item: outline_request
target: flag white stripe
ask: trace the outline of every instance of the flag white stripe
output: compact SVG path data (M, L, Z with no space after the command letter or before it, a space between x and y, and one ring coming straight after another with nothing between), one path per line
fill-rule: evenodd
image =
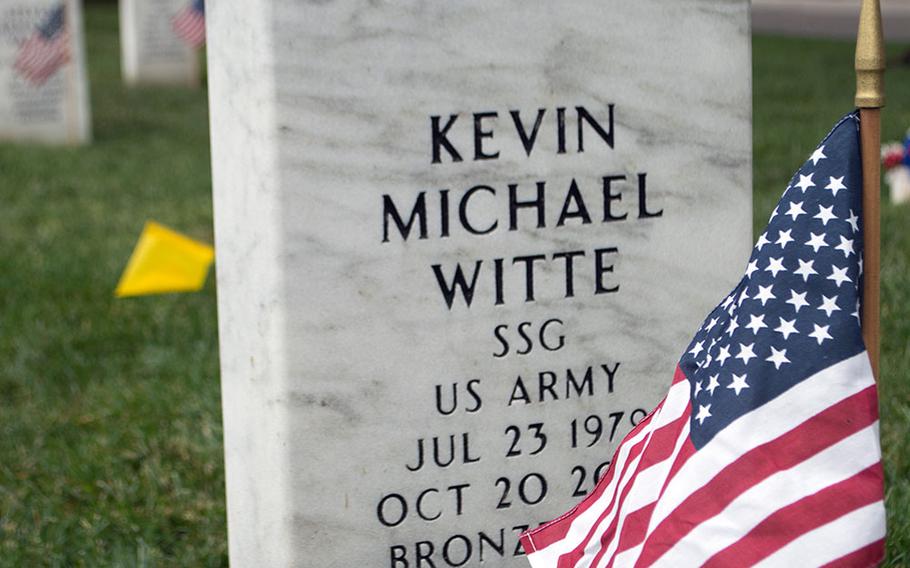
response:
M205 36L205 19L203 15L195 12L191 14L182 14L175 18L174 23L174 29L178 36L191 43L201 43Z
M617 556L614 562L614 568L624 568L634 566L635 563L640 555L643 548L643 542L629 549L624 551Z
M30 76L41 79L48 77L58 68L59 54L50 50L46 50L31 66L30 71Z
M45 67L57 55L52 49L48 48L35 52L33 59L29 62L29 66L37 71L39 71Z
M661 562L673 566L702 564L717 552L738 541L763 520L776 511L803 498L851 477L880 461L880 457L877 451L877 426L871 425L793 467L775 474L752 487L735 499L719 514L705 521L681 539L660 558ZM846 533L839 538L852 541L852 534Z
M201 17L194 16L192 17L182 18L178 20L177 27L178 31L184 32L197 30L200 26L201 22Z
M555 564L560 556L574 549L581 544L603 510L616 492L616 487L620 480L619 475L615 475L596 502L574 519L569 530L564 538L543 550L534 553L528 556L533 568L546 568ZM688 405L690 390L688 381L681 381L670 388L664 404L648 425L634 437L621 443L612 466L616 472L621 471L628 458L631 448L643 440L655 430L682 416ZM628 471L634 471L634 467L630 467Z
M824 369L790 389L777 398L744 415L719 432L711 441L692 456L670 482L656 507L649 526L648 535L665 519L691 494L707 484L724 468L752 449L775 439L797 427L807 419L874 384L867 353L864 352Z
M570 531L573 535L575 541L579 544L584 540L591 528L596 522L599 515L603 512L611 497L622 490L628 483L634 473L641 458L640 452L629 464L624 476L617 475L611 480L609 490L604 492L602 497L608 497L602 507L592 506L584 513L589 520L584 524L573 522ZM567 539L563 540L545 549L547 561L538 565L545 567L555 566L561 555L574 549L576 546L568 547L562 546ZM593 556L586 547L583 557L575 564L574 568L588 568ZM596 542L599 537L596 532L592 540ZM644 436L650 436L651 432L649 430ZM531 564L536 568L537 564ZM612 514L612 507L609 513ZM614 508L616 503L612 503Z
M682 428L674 446L674 450L668 458L639 473L632 488L623 504L623 508L616 530L617 537L612 539L598 566L606 566L619 545L623 527L629 515L656 501L675 460L688 438L691 424L687 421Z
M63 65L69 61L68 42L69 35L66 31L62 31L48 41L35 36L28 39L22 46L14 66L22 75L26 79L34 83L41 83L52 75Z
M619 501L617 498L612 504L608 512L600 522L585 546L583 557L577 561L573 568L589 568L599 550L601 549L601 537L611 523L613 518L618 512ZM642 458L643 453L640 453L625 473L614 495L618 496L629 485L636 476L636 471L638 464Z
M689 435L690 429L690 424L686 423L680 434L670 458L651 469L660 469L663 476L655 481L649 480L646 484L638 486L643 488L643 492L647 490L650 500L645 503L643 498L627 509L620 523L617 534L621 534L623 524L627 515L653 502L659 498L667 476ZM614 567L618 568L626 566L632 566L637 559L643 547L643 541L633 547L619 554L614 561ZM610 556L618 545L618 541L615 547L611 541L609 553L605 555L601 565L607 565Z
M675 392L672 399L668 396L658 415L654 417L654 425L642 451L636 459L633 467L629 467L614 495L616 498L606 515L599 521L597 527L585 546L583 556L576 564L574 568L588 568L602 548L601 539L603 535L613 522L614 518L621 513L620 509L621 505L624 512L626 504L619 502L619 496L631 482L635 481L634 487L643 483L639 479L642 472L638 470L638 464L645 455L650 444L656 432L684 415L689 403L689 392L690 386L687 380L677 383L674 387L682 387ZM688 423L683 428L688 436ZM654 467L651 467L644 471L650 471Z
M573 520L569 530L564 538L548 547L527 556L533 568L550 568L556 565L560 556L576 548L584 539L602 511L602 507L597 507L605 497L609 503L609 499L615 492L615 488L621 479L616 474L611 480L598 501ZM650 428L645 428L627 443L620 446L618 453L612 465L616 471L621 471L627 461L630 449L650 434ZM639 454L630 466L631 471L638 462Z
M40 53L40 46L35 45L38 39L32 38L27 41L22 50L20 58L20 65L27 69Z
M858 509L800 537L756 565L756 568L775 568L793 566L807 566L811 558L811 565L821 566L858 550L883 538L886 533L884 521L885 515L883 502L880 501Z

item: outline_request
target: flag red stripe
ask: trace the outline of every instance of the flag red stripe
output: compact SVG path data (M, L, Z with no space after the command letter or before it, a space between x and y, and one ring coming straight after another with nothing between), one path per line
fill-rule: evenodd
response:
M665 492L668 485L683 466L697 451L691 440L687 438L675 459L654 504L643 508L631 514L637 516L629 530L623 530L615 555L641 544L646 535L656 502ZM612 566L613 560L612 558L609 566ZM640 524L644 520L644 525Z
M607 505L603 507L603 511L598 520L589 530L587 534L578 547L560 557L556 568L572 568L577 560L581 558L584 554L584 546L590 540L600 521L613 506L616 501L617 496L615 492ZM620 480L625 477L633 461L641 454L647 442L648 438L646 437L634 445L630 450L629 454L622 467L622 471L619 475Z
M676 458L668 473L667 478L661 490L658 498L664 494L669 484L686 463L697 451L690 438L684 444L679 454Z
M624 489L619 501L619 505L608 528L601 537L600 540L603 546L599 549L591 564L596 565L607 551L606 545L613 539L622 516L622 512L626 497L631 490L639 474L654 466L671 458L680 436L690 418L691 413L687 411L679 418L663 427L653 434L636 471L630 482ZM648 524L646 519L644 529L636 541L631 543L630 547L638 544L643 536ZM648 521L653 510L654 501L643 508L647 510ZM578 548L583 551L586 543L584 543ZM602 515L597 524L598 526L604 517Z
M689 495L678 507L659 524L647 539L636 567L648 566L657 560L679 540L704 521L718 514L736 497L774 473L790 468L850 435L876 422L875 412L870 412L870 405L877 401L874 384L819 413L785 434L767 443L752 449L734 462L728 465L709 482Z
M22 71L27 71L32 63L40 53L42 44L41 40L36 37L32 37L24 43L20 49L20 53L16 63L17 68Z
M201 34L204 28L202 23L195 23L189 22L178 26L176 29L178 35L185 39L198 38Z
M191 34L196 34L203 27L204 23L200 18L188 17L176 21L175 26L176 31L182 35Z
M705 568L720 568L733 565L750 565L760 561L801 535L830 522L854 510L881 500L882 468L880 462L847 479L826 488L778 510L757 525L740 540L717 553L705 564Z
M866 546L854 552L837 559L824 565L822 568L871 568L879 565L885 554L885 540L881 539Z
M545 548L565 537L571 526L571 520L588 510L602 495L614 477L617 467L623 467L633 458L630 454L622 463L612 462L593 490L578 506L556 519L521 536L521 543L527 553ZM647 416L625 436L618 446L614 455L619 456L620 450L628 440L635 438L641 431L649 426L653 418L663 406L662 401L655 410Z
M622 510L622 504L633 487L636 474L632 479L623 489L619 497L620 506L619 504L608 527L603 533L600 538L600 544L596 553L590 563L593 566L597 565L604 555L610 542L614 539L620 517ZM580 553L577 558L583 557L585 548L587 542L577 549ZM603 516L594 527L595 529L602 523Z
M671 386L675 385L680 382L688 380L686 376L682 369L677 366L675 370Z
M576 561L584 556L585 550L608 515L613 514L606 531L600 537L601 544L609 542L613 537L622 512L623 503L635 483L635 479L640 473L657 464L670 459L684 425L688 423L691 412L688 408L680 417L660 428L644 441L646 446L642 456L632 476L618 497L614 496L609 507L605 508L591 528L584 540L573 550L566 555ZM591 564L596 564L603 555L606 549L601 546ZM614 501L618 503L614 512L613 507Z
M565 538L572 527L572 522L598 502L613 480L618 468L622 468L624 474L629 462L634 460L636 455L631 452L624 459L614 460L604 475L598 482L591 494L574 508L558 518L521 536L521 542L526 552L530 553L547 547ZM664 399L624 437L615 451L614 456L622 456L621 450L646 429L651 427L652 421L662 413L670 393ZM688 394L688 382L684 385L677 384L687 380L681 369L677 366L670 389L685 389ZM591 532L579 542L581 547L591 538ZM691 414L688 404L682 415L687 417ZM675 470L682 466L682 462L674 465ZM647 437L636 444L647 443ZM596 522L591 530L596 530ZM611 501L606 510L612 505ZM634 446L631 450L637 450ZM668 426L664 425L662 430Z
M594 505L603 494L613 478L617 467L624 467L627 461L633 459L630 455L621 464L614 461L592 491L578 506L556 519L542 526L527 532L521 536L520 540L524 549L528 553L545 548L556 542L565 538L571 527L571 520L576 518ZM667 398L665 397L647 416L626 435L617 447L614 456L619 456L622 448L650 425L652 421L663 409ZM686 376L678 366L675 371L671 385L671 389L679 383L687 380ZM688 409L683 415L689 415Z
M65 61L64 57L56 56L49 56L46 60L42 61L32 69L30 69L27 77L31 79L37 84L43 83L45 81L55 73Z
M607 567L611 568L618 554L639 544L646 533L651 517L656 506L656 501L628 515L624 522L624 526L619 537L619 544Z
M70 60L69 45L69 35L64 31L59 33L49 41L45 40L36 34L23 43L17 56L14 67L25 79L37 86L42 84L60 68Z
M172 26L175 32L181 39L193 46L201 45L205 39L205 16L190 8L185 9L174 18Z

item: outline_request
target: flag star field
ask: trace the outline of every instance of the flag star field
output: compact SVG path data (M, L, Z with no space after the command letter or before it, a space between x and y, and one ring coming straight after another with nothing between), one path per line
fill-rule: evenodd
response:
M856 119L847 117L812 155L792 180L750 258L747 273L727 298L710 314L679 364L691 383L693 408L692 441L700 448L729 423L780 394L820 370L864 351L857 308L860 297L862 235L858 217L861 211L861 177L859 148L837 132L857 129ZM714 376L723 388L708 392L705 388ZM736 354L733 359L717 357L728 352ZM735 382L747 385L728 389ZM699 422L696 416L710 416Z

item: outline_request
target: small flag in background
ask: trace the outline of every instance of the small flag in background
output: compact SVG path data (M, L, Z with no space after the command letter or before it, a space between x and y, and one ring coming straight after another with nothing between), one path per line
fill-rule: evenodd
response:
M884 555L885 518L876 386L859 327L862 268L861 197L862 180L857 114L850 114L839 123L796 174L755 246L743 280L706 319L681 359L666 398L619 444L609 468L590 495L568 514L521 536L533 568L686 566L872 566Z
M35 86L39 86L45 83L56 71L70 60L70 38L66 23L66 13L64 3L60 4L51 9L33 34L20 47L14 67L23 77Z
M193 47L198 47L205 43L205 12L203 0L191 0L191 2L177 13L172 22L172 25L175 32L183 41Z
M115 291L116 297L121 297L178 292L187 292L198 291L204 286L208 271L214 259L214 249L209 245L196 241L151 221L146 224Z

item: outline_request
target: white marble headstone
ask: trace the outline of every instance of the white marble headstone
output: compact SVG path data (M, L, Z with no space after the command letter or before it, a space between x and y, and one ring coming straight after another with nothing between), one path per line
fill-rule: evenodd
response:
M91 124L85 59L81 1L74 0L0 0L0 140L38 141L52 143L85 143L91 138ZM62 7L62 23L55 25L51 22L55 12ZM44 46L36 39L45 25L48 31ZM50 62L61 57L68 61L58 66Z
M677 360L705 315L742 274L751 241L751 74L747 0L582 0L564 3L488 2L410 2L256 0L212 3L207 14L230 557L235 566L367 567L525 566L517 548L519 532L568 509L591 489L620 438L657 403L671 382Z
M124 79L129 85L145 84L198 86L200 82L198 56L197 51L182 40L173 30L173 19L187 4L187 0L120 0L121 63Z

